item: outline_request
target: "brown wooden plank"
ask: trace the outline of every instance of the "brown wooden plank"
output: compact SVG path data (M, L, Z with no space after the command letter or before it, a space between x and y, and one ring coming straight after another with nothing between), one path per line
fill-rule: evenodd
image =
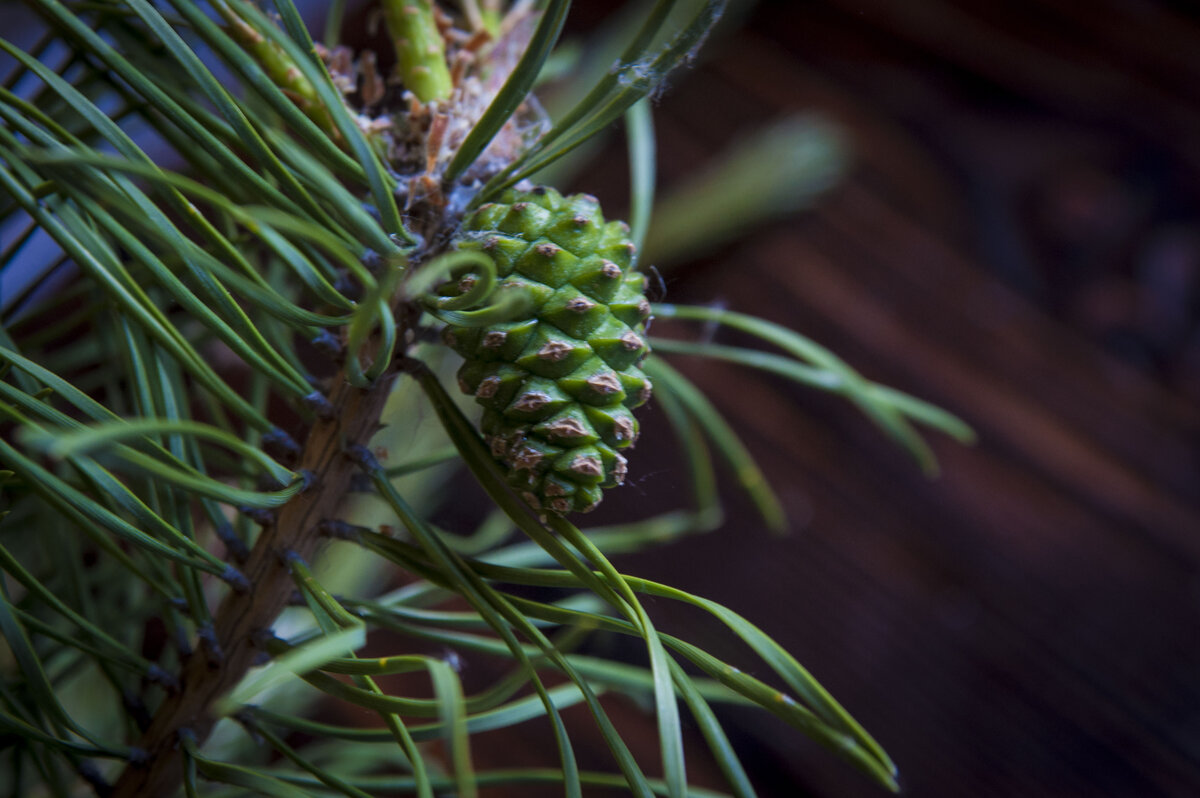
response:
M1197 580L1200 563L1200 411L1150 372L1116 359L1035 295L1023 296L987 266L968 189L984 170L1011 170L1029 180L1076 153L1104 155L1132 127L1162 145L1194 111L1184 90L1164 77L1163 65L1188 56L1175 48L1158 56L1125 35L1130 58L1093 71L1121 17L1101 16L1079 31L1071 30L1068 4L1056 4L1057 22L1025 35L1021 26L1026 7L985 9L951 4L831 4L768 5L753 33L739 37L660 109L659 129L668 139L664 167L668 178L745 127L788 111L816 108L845 125L857 151L857 171L813 215L755 233L747 244L691 269L668 285L672 301L716 301L788 324L832 347L868 376L934 400L967 417L982 436L973 449L937 441L944 476L930 484L851 409L778 380L685 359L679 363L736 421L801 527L787 540L770 539L737 500L730 527L666 553L627 559L629 569L726 602L778 637L873 731L896 758L911 795L1193 795L1200 791L1200 703ZM871 789L826 753L759 717L734 715L734 727L766 795L859 795ZM681 475L648 424L640 460L642 503L679 488ZM716 628L666 603L657 603L656 621L735 659L744 654ZM958 94L965 71L994 81L1029 104L993 118L996 107ZM1122 130L1106 127L1124 95L1110 92L1123 81L1155 87L1130 105L1150 114ZM1018 180L993 197L1022 236ZM1061 100L1077 120L1069 126L1037 110ZM956 131L964 134L956 152L935 149ZM686 335L688 327L662 325L655 331ZM717 107L736 112L709 124Z

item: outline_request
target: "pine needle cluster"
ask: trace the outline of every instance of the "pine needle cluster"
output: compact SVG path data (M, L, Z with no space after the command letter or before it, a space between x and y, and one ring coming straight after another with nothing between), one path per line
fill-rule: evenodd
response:
M567 511L543 513L523 499L479 431L477 404L446 388L462 360L440 340L444 325L519 324L529 309L504 297L488 260L459 247L461 220L514 187L525 190L622 119L631 150L631 242L666 259L668 241L703 247L705 231L679 232L684 219L705 217L675 200L662 203L656 240L651 96L691 57L722 16L722 0L659 0L595 47L614 65L573 86L574 103L552 118L530 94L579 49L558 47L570 2L380 0L377 11L391 50L353 53L338 42L344 3L334 1L319 44L290 0L30 0L45 33L29 48L0 42L14 66L0 87L0 627L0 778L10 795L366 795L475 796L487 787L556 782L569 797L606 785L640 796L709 794L689 786L682 742L685 721L698 728L735 796L754 796L752 781L720 726L722 706L754 706L781 718L894 790L896 770L886 754L798 662L746 619L702 597L621 573L608 556L660 544L722 523L713 462L723 460L773 528L784 520L767 482L716 407L665 359L677 353L729 360L845 396L930 468L933 462L912 421L965 438L962 422L914 398L870 382L803 335L732 310L657 304L653 315L742 331L777 351L648 338L641 362L690 472L693 500L671 513L602 529L581 529ZM557 768L489 771L475 767L471 741L479 732L541 722L552 730ZM644 597L694 606L762 662L753 676L689 642L656 630ZM660 762L639 762L606 712L606 693L644 698L657 717ZM431 521L439 497L469 478L493 508L477 529L441 529ZM611 772L581 770L563 710L583 705L611 753ZM630 635L645 644L645 663L634 666L581 652L594 635ZM697 194L716 207L756 170L734 158ZM473 658L502 664L493 683L468 693L458 665ZM327 708L340 701L376 715L368 726L338 725ZM419 697L403 692L416 678L428 687ZM790 132L829 142L828 130ZM751 193L769 199L773 175Z

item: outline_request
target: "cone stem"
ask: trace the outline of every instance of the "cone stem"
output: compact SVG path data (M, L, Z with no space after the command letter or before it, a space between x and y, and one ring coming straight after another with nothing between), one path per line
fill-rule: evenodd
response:
M445 57L445 43L437 24L432 0L384 0L383 5L385 19L397 55L397 68L404 85L423 103L448 99L454 86Z

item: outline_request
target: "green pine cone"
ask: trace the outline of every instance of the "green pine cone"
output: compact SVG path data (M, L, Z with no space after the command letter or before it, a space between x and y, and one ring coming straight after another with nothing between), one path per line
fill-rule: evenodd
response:
M507 467L509 481L533 508L558 514L592 510L601 499L601 489L623 483L628 463L620 451L634 445L639 427L630 410L648 401L652 385L639 367L648 351L644 335L651 308L645 296L645 276L636 270L635 249L625 222L605 222L596 199L587 195L564 196L552 189L539 187L530 191L509 190L497 202L485 204L465 220L459 232L458 249L480 251L491 257L497 272L496 296L519 296L528 310L520 319L480 327L449 326L444 340L466 360L458 373L460 387L485 408L480 426L495 458ZM443 296L466 292L474 282L471 277L442 289Z

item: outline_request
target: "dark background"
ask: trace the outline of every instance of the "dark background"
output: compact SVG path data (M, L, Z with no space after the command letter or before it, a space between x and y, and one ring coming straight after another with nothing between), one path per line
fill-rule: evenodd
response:
M931 482L848 405L760 374L677 357L675 361L735 420L794 519L790 538L772 538L730 488L731 520L718 532L619 562L623 569L721 601L761 625L815 673L896 759L905 793L914 796L1143 796L1200 794L1200 449L1200 226L1200 25L1185 5L1130 0L975 3L930 0L761 2L741 30L715 43L692 72L676 78L656 109L661 178L667 188L731 142L792 111L818 111L841 124L856 162L850 174L812 210L752 231L741 241L667 273L668 300L723 304L789 325L832 348L868 377L930 399L969 420L981 439L970 449L933 435L944 475ZM769 717L730 715L730 732L764 796L884 794L838 759ZM635 485L606 500L605 519L681 502L687 482L651 412L635 460ZM740 650L709 622L663 601L649 606L657 624L736 660ZM618 140L577 185L619 205L626 189ZM578 3L573 23L577 30L602 16L606 3ZM653 726L630 711L627 723L645 725L645 762L654 763ZM699 744L688 766L700 775L704 753Z

